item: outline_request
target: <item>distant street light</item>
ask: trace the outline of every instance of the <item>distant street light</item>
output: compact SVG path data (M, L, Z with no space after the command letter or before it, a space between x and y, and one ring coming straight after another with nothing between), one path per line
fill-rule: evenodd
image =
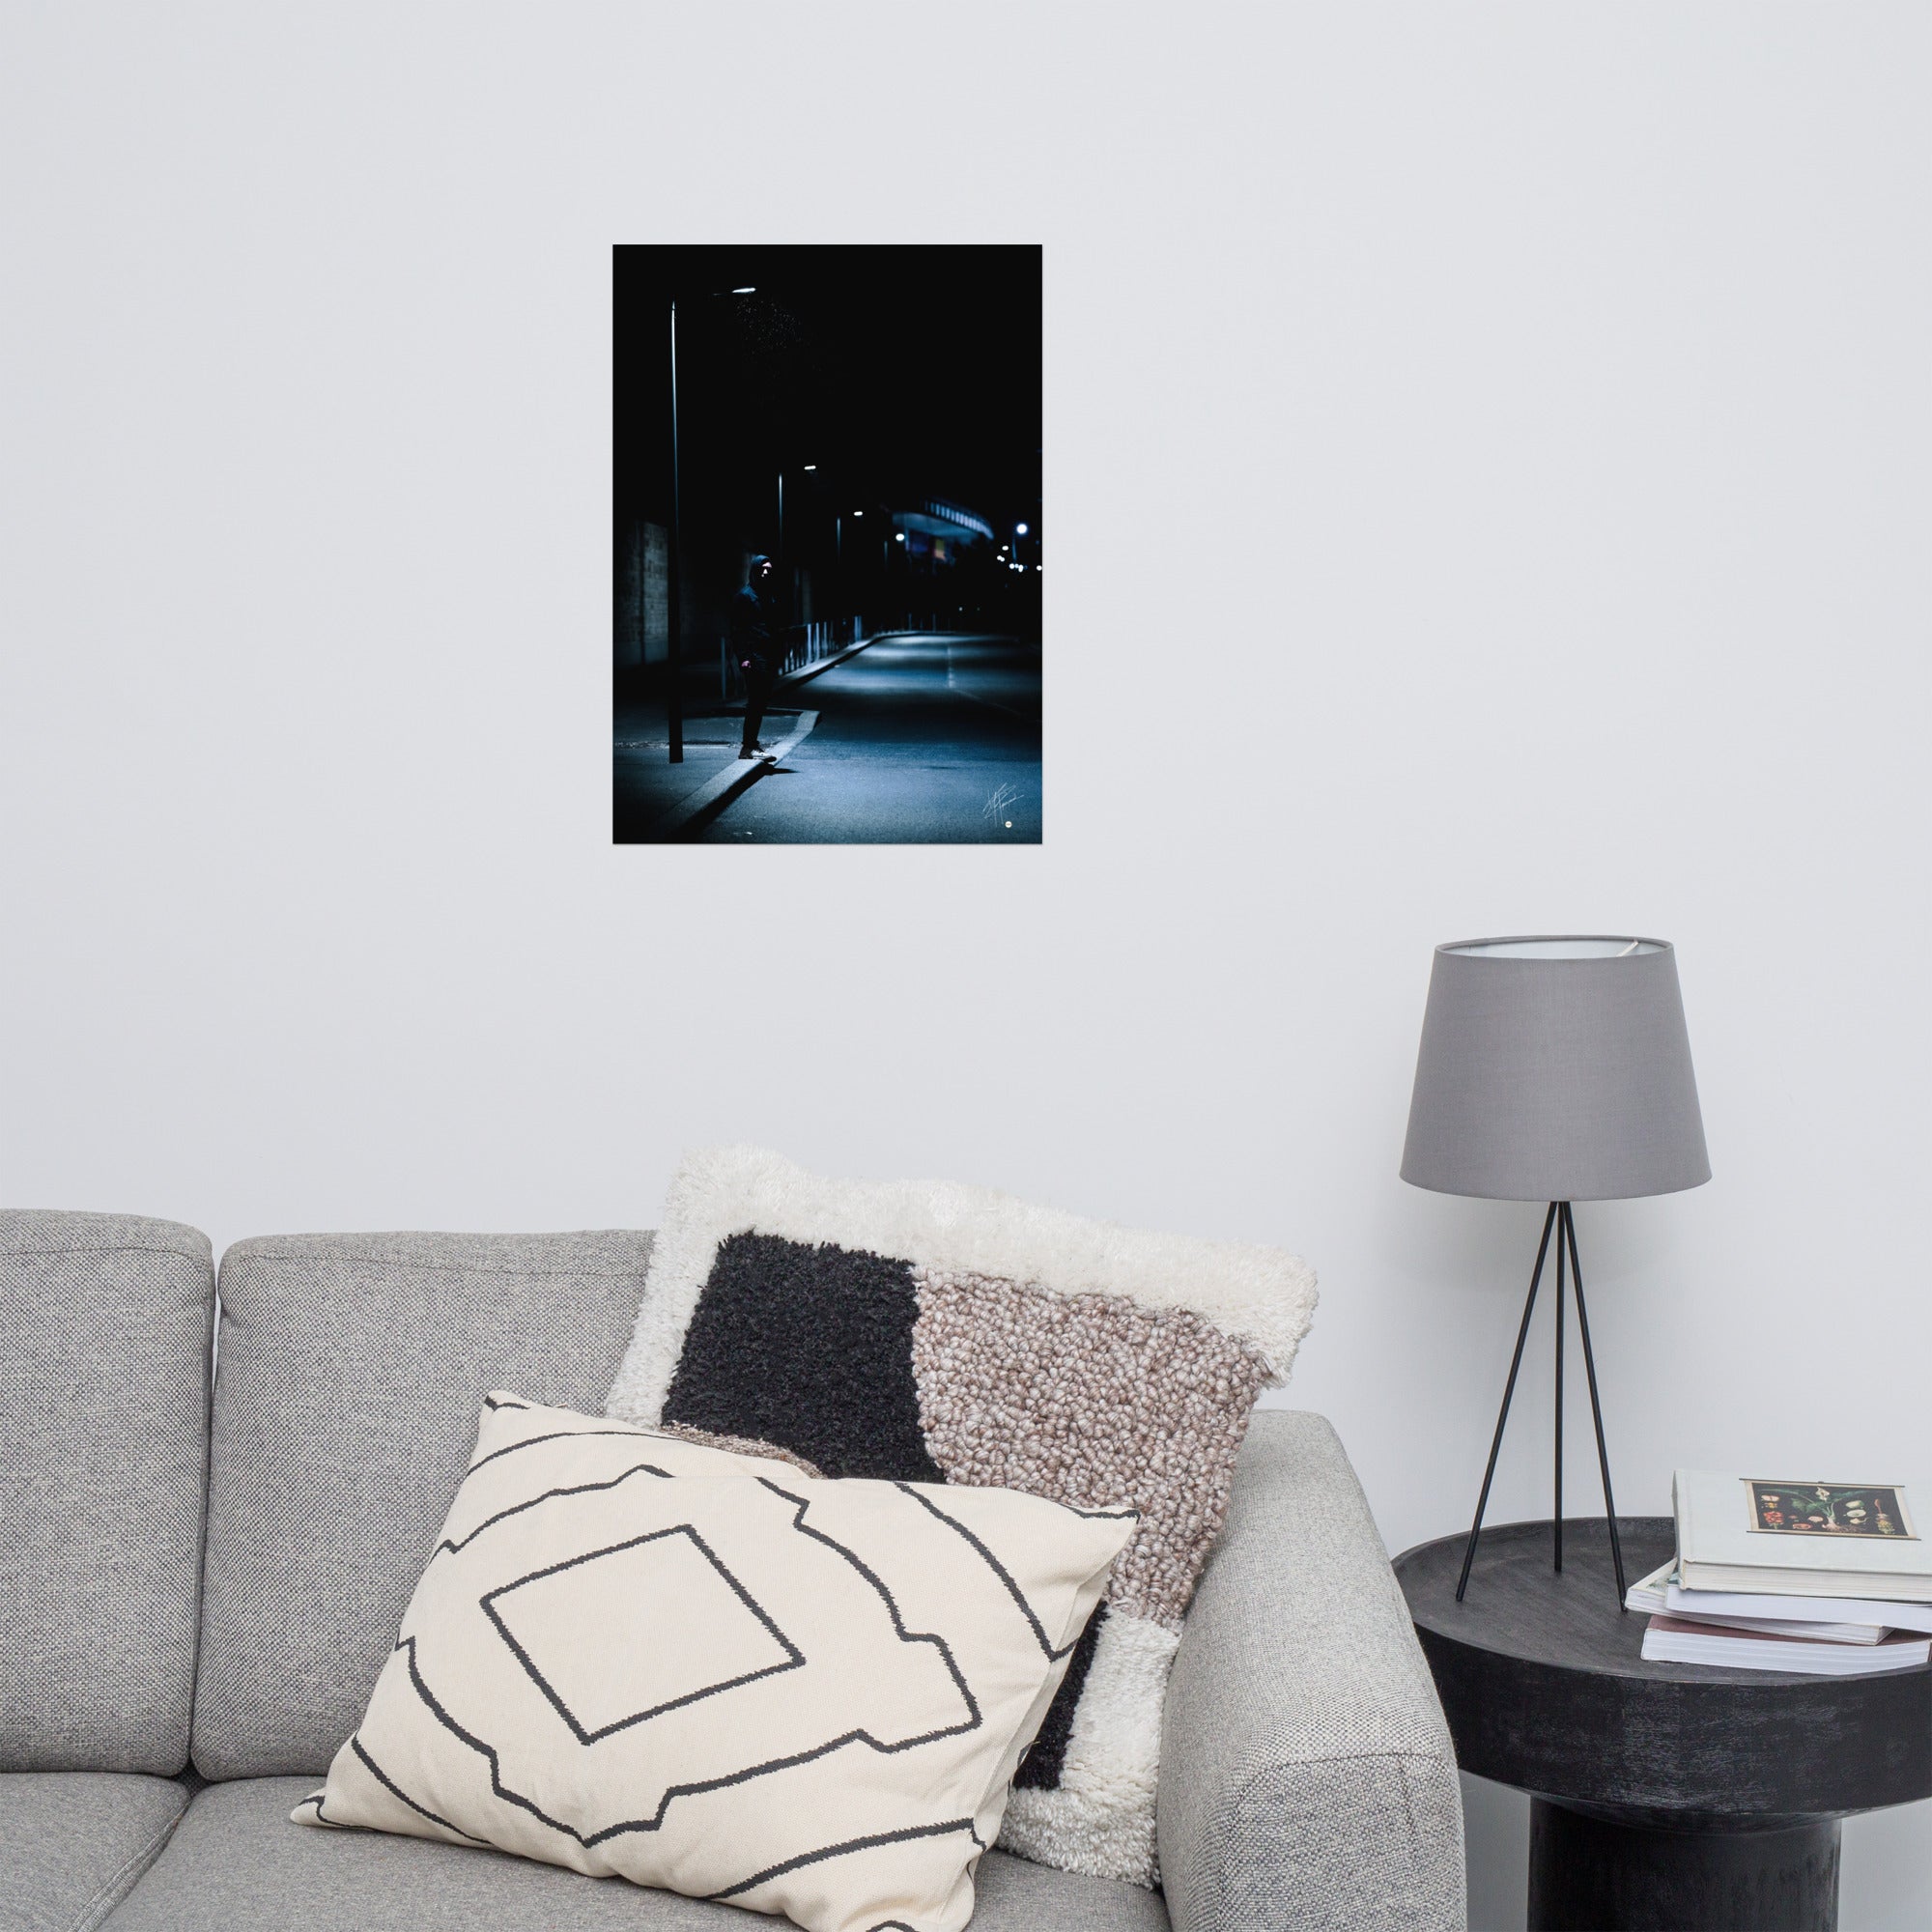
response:
M810 464L802 466L803 470L807 472L815 471L818 466L814 464Z
M1015 525L1015 531L1016 535L1023 536L1029 533L1029 526L1022 522Z
M855 510L852 514L857 518L864 517L864 511L855 509Z
M903 532L895 533L895 540L899 543L904 543L906 539Z
M749 295L755 292L755 286L733 288L729 293L735 296Z

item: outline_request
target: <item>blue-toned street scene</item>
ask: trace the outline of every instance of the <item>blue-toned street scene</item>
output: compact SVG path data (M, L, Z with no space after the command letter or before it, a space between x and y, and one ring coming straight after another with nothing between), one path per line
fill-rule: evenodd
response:
M613 838L617 843L1020 843L1042 841L1041 710L1040 251L1034 246L619 247L614 250Z

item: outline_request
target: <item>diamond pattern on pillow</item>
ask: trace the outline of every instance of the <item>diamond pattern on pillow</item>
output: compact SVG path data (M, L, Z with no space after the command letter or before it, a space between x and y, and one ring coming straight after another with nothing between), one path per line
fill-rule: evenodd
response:
M305 1825L367 1828L477 1845L789 1917L810 1932L958 1932L971 1915L974 1862L998 1831L1015 1766L1038 1725L1134 1521L1131 1509L1075 1510L1009 1491L807 1478L780 1463L493 1395L480 1422L477 1450L357 1730L293 1818Z

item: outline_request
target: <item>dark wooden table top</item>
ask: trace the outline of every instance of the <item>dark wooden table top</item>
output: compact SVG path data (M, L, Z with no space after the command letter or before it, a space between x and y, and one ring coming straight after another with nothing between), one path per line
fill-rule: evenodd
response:
M1460 1534L1416 1547L1394 1564L1439 1690L1463 1769L1547 1796L1640 1811L1706 1813L1732 1820L1855 1811L1932 1796L1932 1668L1830 1677L1646 1662L1638 1655L1647 1617L1620 1611L1604 1520L1565 1520L1565 1570L1554 1573L1548 1521L1486 1527L1463 1604L1454 1601L1465 1537ZM1675 1536L1668 1518L1618 1519L1627 1581L1634 1582L1670 1557Z

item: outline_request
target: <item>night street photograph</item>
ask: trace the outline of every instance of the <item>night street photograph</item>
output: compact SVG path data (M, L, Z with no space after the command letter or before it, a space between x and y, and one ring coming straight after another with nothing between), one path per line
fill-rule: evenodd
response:
M1040 843L1041 839L1041 251L1037 245L616 246L613 250L613 840L618 843Z

